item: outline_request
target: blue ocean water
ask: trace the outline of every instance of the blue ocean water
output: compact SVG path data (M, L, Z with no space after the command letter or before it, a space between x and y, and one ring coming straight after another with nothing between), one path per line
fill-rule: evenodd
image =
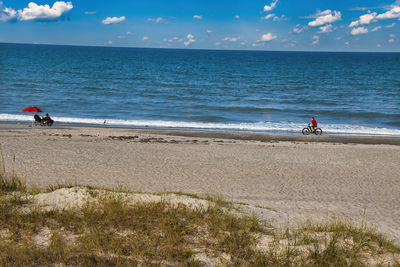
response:
M23 108L34 105L49 113L57 123L76 123L104 125L135 127L165 127L197 129L299 133L314 115L326 134L400 135L400 53L346 53L190 50L90 47L15 44L0 44L0 121L25 122L32 119L32 114L20 113Z

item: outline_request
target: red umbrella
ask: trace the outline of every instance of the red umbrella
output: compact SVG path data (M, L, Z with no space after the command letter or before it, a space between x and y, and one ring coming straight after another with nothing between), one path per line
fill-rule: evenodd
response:
M22 112L43 112L40 108L33 106L29 107L28 107L22 110Z

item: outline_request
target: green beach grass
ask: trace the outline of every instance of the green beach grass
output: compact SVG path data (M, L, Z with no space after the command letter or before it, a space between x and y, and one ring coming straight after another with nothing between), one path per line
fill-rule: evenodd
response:
M88 199L83 204L61 208L44 206L37 203L36 198L40 192L28 188L23 180L15 172L7 173L2 159L0 169L0 266L7 266L158 266L362 266L399 266L400 247L365 224L358 225L345 221L334 221L324 223L308 222L293 228L282 229L261 221L256 216L240 213L237 207L243 205L228 202L219 197L202 198L198 196L179 193L174 196L180 195L195 201L206 201L207 205L186 205L182 202L173 202L163 199L159 201L133 201L129 196L133 193L73 185L51 187L42 191L41 195L54 194L69 187L71 192L87 192Z

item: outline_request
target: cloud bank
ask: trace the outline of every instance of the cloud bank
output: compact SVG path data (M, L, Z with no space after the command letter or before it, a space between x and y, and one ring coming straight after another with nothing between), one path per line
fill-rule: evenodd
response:
M39 5L31 1L26 8L17 11L11 8L4 7L2 2L0 2L0 21L4 22L17 21L55 21L61 18L74 8L71 2L58 1L53 4L52 8L48 4L43 5Z
M368 25L373 22L375 22L379 20L390 19L395 19L400 18L400 6L393 6L392 8L384 13L380 14L377 14L376 12L365 14L359 17L359 19L350 23L349 27L357 27L361 25Z

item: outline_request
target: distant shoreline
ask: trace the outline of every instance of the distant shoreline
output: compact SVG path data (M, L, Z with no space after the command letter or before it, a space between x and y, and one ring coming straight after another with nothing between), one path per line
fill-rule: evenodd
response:
M191 129L172 129L143 127L123 127L107 126L103 127L98 125L72 125L52 126L51 129L69 129L73 128L80 129L89 128L112 129L118 131L118 129L125 131L128 130L145 134L154 134L171 136L188 137L215 138L248 141L273 142L278 142L282 141L293 142L320 143L360 144L385 145L391 145L400 146L400 137L390 136L370 136L336 135L328 135L316 136L312 135L306 136L300 134L278 134L266 133L231 131L220 131ZM18 124L10 122L0 122L0 131L4 130L19 129L25 129L31 125ZM47 127L35 126L33 128L44 129Z

